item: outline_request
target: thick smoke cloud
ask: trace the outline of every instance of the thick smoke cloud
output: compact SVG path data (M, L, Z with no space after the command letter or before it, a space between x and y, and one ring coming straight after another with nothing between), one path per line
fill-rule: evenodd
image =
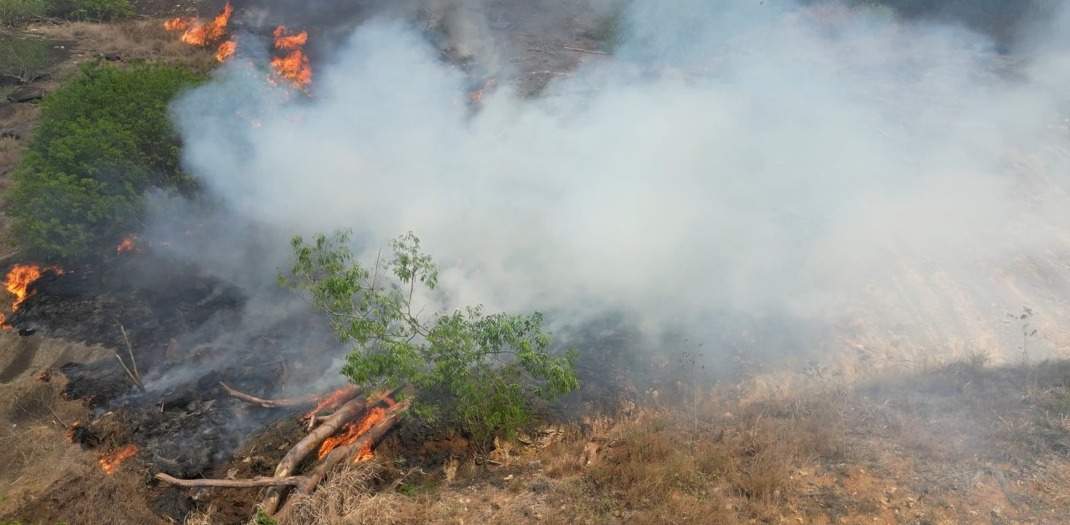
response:
M353 228L357 248L369 260L397 234L414 230L442 267L442 294L427 299L445 306L480 303L494 309L547 311L558 324L577 324L608 311L628 313L649 333L679 332L714 344L758 345L754 331L783 331L788 347L1013 352L1021 342L1020 322L1005 317L1027 305L1037 311L1037 352L1057 350L1070 342L1055 323L1066 313L1068 236L1066 81L1070 66L1064 57L1070 18L1050 18L1018 55L1000 54L992 39L957 25L900 21L887 11L850 9L834 4L639 0L626 5L616 25L620 43L613 56L590 55L577 70L550 84L537 98L521 97L515 84L503 82L475 108L467 100L473 80L443 58L419 29L390 17L361 23L318 67L309 98L266 83L257 62L238 59L173 107L185 144L184 163L233 214L228 224L256 224L259 232L284 248L288 235ZM267 283L285 262L285 250L241 248L224 228L217 243L189 253L226 276L261 274ZM159 208L157 231L177 220L175 208ZM472 50L488 49L484 31L473 31ZM509 64L514 57L498 56L485 64Z

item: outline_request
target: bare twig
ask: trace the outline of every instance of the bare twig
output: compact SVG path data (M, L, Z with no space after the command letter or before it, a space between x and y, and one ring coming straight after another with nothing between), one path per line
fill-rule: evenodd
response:
M231 387L223 382L219 382L223 389L231 396L247 402L253 404L266 408L272 408L289 407L306 405L315 403L321 397L316 395L304 396L299 398L265 399L242 392Z
M131 370L125 363L122 359L118 352L115 352L114 355L129 378L130 378L134 385L138 387L140 391L145 391L145 387Z
M131 345L131 341L126 335L126 327L121 323L119 323L119 330L123 335L123 342L126 343L126 352L131 358L131 365L134 369L134 377L136 377L139 386L141 383L141 373L137 369L137 360L134 359L134 346Z
M59 416L50 406L46 406L46 408L55 419L65 430L68 426L65 421L61 418Z
M608 55L610 54L604 51L587 49L569 46L562 46L563 49L583 53L601 55Z

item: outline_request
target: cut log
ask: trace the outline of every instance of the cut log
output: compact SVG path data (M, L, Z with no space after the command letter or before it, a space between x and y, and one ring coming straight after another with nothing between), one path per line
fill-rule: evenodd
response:
M231 387L225 383L219 382L223 389L231 396L246 402L266 408L294 407L314 404L321 396L312 395L295 398L273 399L267 399L258 397L242 392Z
M322 480L340 463L346 460L355 459L359 451L376 446L396 424L411 404L411 399L406 399L388 408L386 413L382 419L352 443L332 450L314 469L304 476L299 476L299 482L295 489L299 494L306 495L311 494ZM286 504L276 513L282 523L286 523L292 499L288 499Z
M362 398L349 400L294 446L290 449L277 466L274 474L276 478L284 478L290 476L304 459L318 449L322 441L334 434L347 423L357 418L364 410L368 406L368 402ZM275 490L266 497L261 506L266 513L273 514L277 509L282 496L281 491Z
M269 486L298 486L304 481L304 476L292 476L283 478L271 477L262 477L247 479L183 479L175 478L164 473L158 473L154 477L158 480L177 486L184 487L208 487L231 488L247 488Z

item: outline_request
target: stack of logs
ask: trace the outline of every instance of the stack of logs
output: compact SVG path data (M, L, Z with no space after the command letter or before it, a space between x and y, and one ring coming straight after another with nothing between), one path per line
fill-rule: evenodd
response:
M393 427L410 404L408 399L395 403L393 399L401 389L365 397L356 386L347 386L328 396L318 396L288 399L263 399L234 389L221 383L227 394L249 403L268 408L293 407L318 403L314 409L306 415L309 433L288 451L276 467L274 476L248 479L179 479L160 472L154 478L167 483L184 487L225 487L236 488L267 487L271 488L260 506L263 513L285 519L288 513L287 491L292 488L299 494L310 494L329 472L345 459L359 457L362 451L372 449ZM306 473L295 476L296 470L305 459L320 448L323 442L337 433L348 424L357 421L372 409L385 410L382 418L352 442L334 448ZM333 410L329 415L320 415L320 411Z

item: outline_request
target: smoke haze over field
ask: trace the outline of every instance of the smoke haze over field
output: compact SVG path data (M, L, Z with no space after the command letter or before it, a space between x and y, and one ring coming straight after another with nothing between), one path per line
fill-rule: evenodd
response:
M481 303L492 309L547 311L557 323L573 324L611 310L634 316L650 334L670 329L709 341L754 341L754 329L799 333L798 346L892 346L1012 351L1021 341L1020 327L1005 316L1031 305L1047 351L1070 344L1054 323L1066 313L1069 200L1066 104L1070 16L1054 18L1031 34L1021 54L1001 55L990 38L953 25L899 21L886 11L849 9L836 4L638 0L628 3L616 25L619 44L612 56L589 55L577 70L550 84L537 98L517 96L508 48L473 40L469 49L504 53L486 62L500 85L475 109L467 101L473 79L446 61L418 28L391 17L364 22L318 64L308 99L264 82L264 72L240 57L220 70L214 80L183 97L172 109L183 137L185 166L236 216L214 245L196 245L191 254L226 277L242 276L247 288L273 282L275 269L285 265L288 236L352 227L362 257L369 260L396 235L412 229L442 268L440 300L449 305ZM254 242L235 244L245 223L256 224L271 249ZM158 207L156 231L190 212Z

